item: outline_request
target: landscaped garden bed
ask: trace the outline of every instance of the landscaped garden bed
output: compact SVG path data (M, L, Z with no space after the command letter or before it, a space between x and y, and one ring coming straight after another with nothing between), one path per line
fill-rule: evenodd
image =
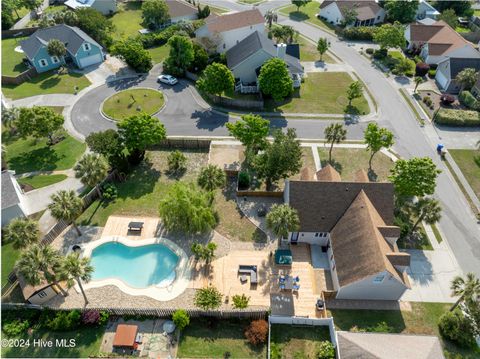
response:
M136 114L140 112L144 112L150 115L157 113L164 106L164 97L162 92L152 89L141 88L137 89L131 89L118 92L107 99L102 105L102 113L111 119L117 120L121 120L125 118Z

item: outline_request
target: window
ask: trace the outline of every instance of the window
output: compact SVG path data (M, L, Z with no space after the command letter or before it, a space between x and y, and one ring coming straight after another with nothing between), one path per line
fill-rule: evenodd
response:
M38 295L40 298L44 298L47 297L47 293L44 291L42 291L38 293Z
M91 49L91 45L88 43L84 43L83 45L83 49L86 51L90 51Z
M382 283L385 277L385 275L379 275L375 277L373 281L373 283L380 284L378 283Z
M315 233L315 235L313 236L318 237L319 235L319 233Z
M60 62L59 58L56 56L52 56L51 59L54 64L56 64Z
M223 47L224 50L226 48L226 44L224 42Z
M41 59L39 62L39 63L41 67L45 67L49 64L48 63L45 59Z

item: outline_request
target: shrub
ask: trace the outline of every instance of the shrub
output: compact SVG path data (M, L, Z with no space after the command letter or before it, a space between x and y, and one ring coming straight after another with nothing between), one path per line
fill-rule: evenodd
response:
M425 76L428 72L430 68L431 67L427 64L422 62L420 62L416 64L415 69L415 75L417 76L421 76L421 77Z
M185 170L186 168L187 157L181 152L179 150L175 150L168 155L167 159L169 172L176 173Z
M102 326L104 325L108 322L110 315L108 312L104 311L100 311L100 317L98 323L98 325Z
M220 307L222 299L222 295L213 285L208 287L202 288L198 290L195 295L194 302L196 306L202 309L207 310L215 309Z
M435 121L440 124L454 126L480 126L480 121L479 114L477 111L465 110L441 109L437 114Z
M343 29L340 34L344 39L351 40L360 40L373 41L373 34L375 33L376 29L375 27L363 27L359 26L361 27L354 27Z
M367 332L388 333L390 333L394 331L394 328L390 326L384 321L381 322L377 323L375 326L367 327Z
M374 58L380 60L385 58L386 56L387 58L388 53L387 49L380 49L375 51L373 55Z
M433 79L434 77L435 79L436 74L436 70L431 68L430 69L429 71L428 69L428 76Z
M423 59L418 55L415 55L413 58L413 60L416 64L421 63L423 63ZM430 69L430 66L429 67Z
M261 319L259 320L252 321L245 331L245 336L248 342L253 345L258 345L266 342L268 334L268 324L266 320Z
M250 175L246 172L240 172L238 178L238 185L239 189L244 190L249 188L250 186Z
M190 318L188 314L185 310L181 309L179 309L174 312L172 316L172 319L175 324L179 330L182 330L189 325L190 321Z
M88 310L84 312L83 312L81 317L82 321L83 324L88 325L94 325L98 324L100 318L100 314L99 311L95 310Z
M237 309L244 309L248 307L250 297L248 297L244 294L240 294L242 295L234 295L232 298L233 303L233 307Z
M117 198L118 194L118 192L117 188L114 184L110 183L107 183L103 185L102 189L102 193L103 199L107 201L111 201Z
M432 103L432 99L428 96L424 96L426 97L423 97L422 101L428 106L430 106Z
M30 325L29 321L27 320L22 320L16 319L8 322L3 325L2 330L7 336L12 337L16 337L22 334L26 333Z
M78 328L81 322L81 315L80 311L76 310L70 311L57 311L55 315L50 315L46 314L43 321L43 325L48 329L55 331L67 331L72 330Z
M475 343L473 327L471 322L463 315L461 311L457 310L453 312L446 312L441 316L438 324L440 332L443 337L456 343L464 347L472 347Z
M450 105L455 102L455 97L451 95L447 94L443 94L440 98L441 102L445 105Z
M375 50L372 48L367 48L366 51L367 54L372 55L373 54Z
M320 359L335 359L335 349L333 345L330 341L324 341L320 342L319 347L317 351L317 358Z
M476 98L472 95L470 91L462 91L458 96L460 103L470 109L476 109L478 108L478 104Z

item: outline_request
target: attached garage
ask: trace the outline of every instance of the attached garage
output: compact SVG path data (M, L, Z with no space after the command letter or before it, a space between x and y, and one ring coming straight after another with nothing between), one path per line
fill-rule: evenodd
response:
M96 64L102 62L102 55L100 54L96 54L94 55L80 59L79 62L80 68L84 68L88 66Z

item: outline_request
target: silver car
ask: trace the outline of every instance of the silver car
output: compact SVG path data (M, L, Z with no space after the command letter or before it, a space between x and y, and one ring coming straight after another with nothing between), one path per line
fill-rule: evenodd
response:
M160 82L171 85L174 85L179 82L178 81L176 78L170 75L160 75L159 77L158 75L157 81Z

